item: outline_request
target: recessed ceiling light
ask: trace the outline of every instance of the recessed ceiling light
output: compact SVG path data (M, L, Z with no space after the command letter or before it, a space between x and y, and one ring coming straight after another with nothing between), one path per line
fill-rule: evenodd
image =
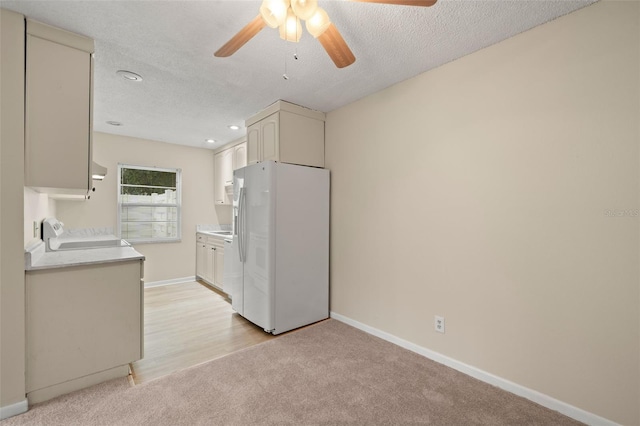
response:
M215 141L214 139L206 139L205 141L208 143L212 144L216 142Z
M228 128L232 130L239 130L240 127L236 125L229 125Z
M121 76L125 79L129 81L134 81L139 82L143 80L142 76L139 75L130 71L123 70L119 70L115 73Z
M115 121L106 121L107 124L114 126L122 126L123 124L123 123Z

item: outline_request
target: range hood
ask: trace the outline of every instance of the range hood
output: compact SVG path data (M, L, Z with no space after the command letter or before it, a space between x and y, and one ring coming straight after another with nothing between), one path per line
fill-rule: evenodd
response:
M92 162L92 179L95 180L103 180L105 177L107 173L107 168L95 162Z

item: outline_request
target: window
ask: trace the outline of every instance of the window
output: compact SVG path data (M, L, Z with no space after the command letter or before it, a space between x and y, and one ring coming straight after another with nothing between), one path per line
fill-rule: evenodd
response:
M118 164L118 236L132 243L147 243L180 241L181 235L181 170L150 167L133 166Z

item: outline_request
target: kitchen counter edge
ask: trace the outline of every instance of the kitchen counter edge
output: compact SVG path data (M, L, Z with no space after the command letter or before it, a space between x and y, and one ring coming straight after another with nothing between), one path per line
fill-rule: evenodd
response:
M196 234L201 234L207 236L211 236L219 239L231 241L233 236L231 235L220 234L215 232L216 231L197 231Z
M80 250L70 250L51 252L46 252L44 242L41 241L25 249L25 272L33 271L81 266L110 263L138 260L145 260L145 256L138 252L132 247L117 247L95 248Z

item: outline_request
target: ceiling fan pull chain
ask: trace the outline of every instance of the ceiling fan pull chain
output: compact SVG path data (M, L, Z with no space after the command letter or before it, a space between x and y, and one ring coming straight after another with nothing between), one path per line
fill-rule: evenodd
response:
M287 55L285 55L284 62L284 72L282 76L284 80L289 80L289 76L287 74Z

